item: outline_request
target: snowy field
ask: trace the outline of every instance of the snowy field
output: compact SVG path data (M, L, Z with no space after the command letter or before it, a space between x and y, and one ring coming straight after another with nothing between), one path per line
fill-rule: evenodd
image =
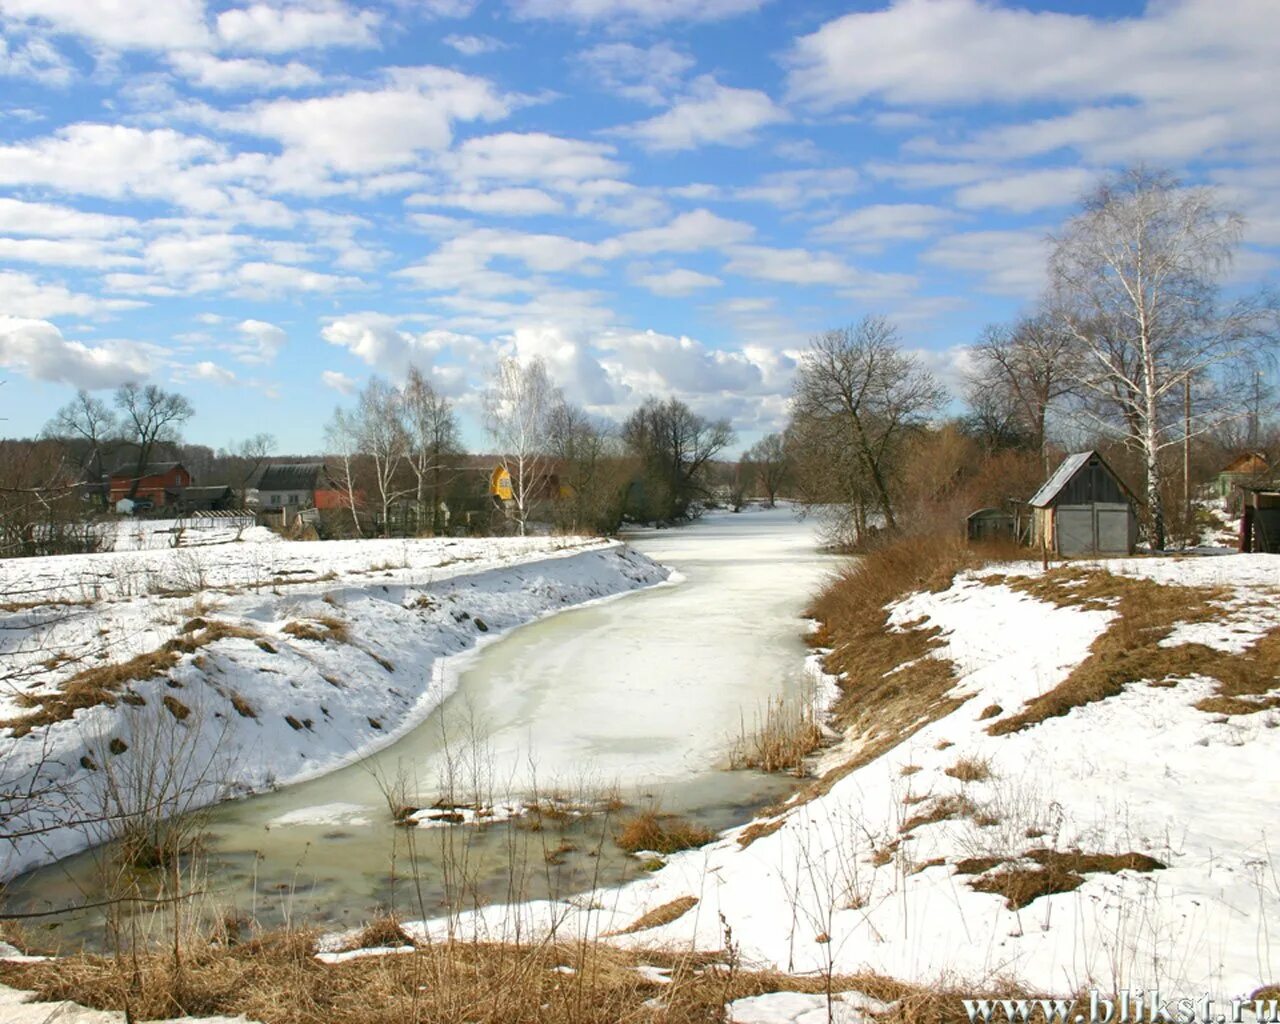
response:
M88 822L119 811L107 789L129 790L132 780L176 762L182 766L170 785L196 793L195 802L266 789L327 772L389 744L426 716L448 693L442 661L510 628L563 608L661 582L668 571L619 543L573 538L522 538L294 543L259 538L250 543L0 561L0 718L12 727L0 732L0 787L29 793L7 825L14 832L70 819ZM85 846L94 828L63 827L0 848L0 880ZM50 710L68 687L83 689L87 683L106 688L112 699L20 735L24 716ZM108 666L135 668L106 680Z
M647 912L692 895L699 903L673 922L610 941L718 950L726 921L746 963L800 972L874 972L907 981L987 984L1007 977L1039 990L1068 994L1086 986L1152 988L1183 994L1246 995L1280 977L1280 852L1268 829L1275 797L1274 762L1278 711L1226 715L1194 707L1215 690L1211 679L1191 677L1160 687L1141 683L1016 732L991 736L992 715L1020 710L1025 701L1057 686L1083 660L1117 615L1104 601L1060 606L1015 588L1013 578L1039 575L1037 565L1021 564L1012 572L961 575L946 592L911 596L892 609L895 622L942 629L932 655L954 661L959 707L836 783L825 796L788 808L776 829L743 847L740 829L708 847L673 856L665 868L635 884L567 902L489 908L464 920L464 932L494 939L515 928L555 929L561 937L619 932ZM1162 646L1199 644L1211 650L1244 651L1280 622L1280 556L1108 560L1110 572L1180 587L1223 587L1210 621L1174 627ZM979 858L1034 870L1031 850L1150 856L1162 868L1087 872L1075 891L1052 892L1013 910L1002 894L971 889ZM825 1008L781 997L742 1020L825 1020ZM963 809L953 817L906 826L909 818L952 801ZM827 769L855 755L857 742L849 740L823 758ZM978 778L956 777L961 761L985 766ZM443 922L415 926L438 935Z

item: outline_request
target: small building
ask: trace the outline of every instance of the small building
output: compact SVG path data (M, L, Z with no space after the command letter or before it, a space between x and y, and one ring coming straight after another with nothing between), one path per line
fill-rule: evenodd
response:
M970 543L987 543L1003 541L1013 542L1016 535L1016 523L1014 514L995 507L977 509L966 518L966 536Z
M1029 502L1033 512L1032 544L1062 557L1132 554L1135 550L1138 530L1137 502L1128 488L1097 451L1086 451L1069 455Z
M109 474L109 503L116 508L122 499L129 499L136 510L139 503L150 502L153 508L164 508L179 504L184 492L194 482L191 474L178 462L147 463L140 472L135 465L123 466Z
M1245 452L1232 459L1219 473L1215 481L1215 490L1220 498L1230 499L1238 488L1264 480L1271 470L1264 452Z
M183 513L223 511L233 510L236 506L235 496L231 486L222 485L192 486L185 489L178 504Z
M1274 484L1262 487L1244 487L1244 506L1242 512L1240 539L1240 552L1280 553L1280 485Z
M277 463L266 466L260 473L255 485L249 489L247 502L262 511L278 510L283 508L304 509L311 508L328 509L347 508L347 494L332 479L323 462Z

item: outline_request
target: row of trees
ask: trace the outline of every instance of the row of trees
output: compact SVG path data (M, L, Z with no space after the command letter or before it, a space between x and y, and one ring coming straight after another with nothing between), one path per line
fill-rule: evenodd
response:
M856 544L873 529L903 529L905 508L917 516L963 489L970 501L991 504L1028 495L1053 461L1054 442L1102 448L1141 485L1150 542L1165 547L1174 480L1182 478L1182 512L1189 506L1196 450L1262 447L1263 423L1272 404L1264 379L1277 342L1277 302L1263 292L1223 301L1220 287L1243 231L1240 216L1217 206L1209 190L1184 187L1167 173L1135 167L1102 184L1051 241L1048 291L1034 309L1012 323L990 326L973 349L965 418L942 428L934 426L949 397L917 357L903 350L893 326L878 316L816 338L800 361L785 446L799 498L828 517L833 541ZM922 486L936 497L923 501Z

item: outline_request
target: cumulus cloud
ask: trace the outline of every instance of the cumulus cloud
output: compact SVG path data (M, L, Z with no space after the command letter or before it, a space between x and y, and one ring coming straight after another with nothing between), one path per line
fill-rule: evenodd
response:
M889 242L924 239L932 236L956 216L954 212L942 207L924 204L899 203L895 204L870 204L836 218L816 230L815 237L827 240L842 240L861 247L874 248Z
M506 132L467 139L455 150L442 156L439 161L440 167L461 182L505 181L567 183L615 176L623 171L623 166L614 157L616 150L611 145L561 137L539 132Z
M321 381L323 385L344 395L353 395L357 389L358 385L353 378L339 371L326 370L321 372Z
M136 230L139 224L136 218L85 211L62 205L26 201L14 198L0 197L0 233L11 235L56 238L108 238L117 237Z
M925 262L977 275L983 278L985 289L994 293L1032 299L1041 294L1045 286L1048 246L1045 230L1028 229L1023 231L1007 230L992 230L957 233L944 237L921 257Z
M224 43L234 48L258 52L275 53L331 46L371 47L377 44L376 30L382 17L375 11L357 9L337 0L306 0L282 6L262 2L221 12L216 19L217 34Z
M964 186L956 191L955 200L961 207L1002 209L1020 213L1026 213L1048 208L1073 205L1097 181L1098 173L1083 167L1044 168L1042 169L1002 175Z
M667 270L654 270L645 266L634 269L631 280L655 294L670 297L686 296L700 290L719 286L723 283L718 277L684 268L678 268Z
M168 56L169 64L195 87L221 92L245 91L262 92L278 92L316 85L322 81L322 76L314 69L298 61L280 64L257 58L220 58L210 53L197 51L177 51Z
M418 193L407 198L406 203L412 206L437 206L463 209L473 213L507 216L531 216L562 213L565 208L561 200L540 189L514 187L462 192L450 192L437 195Z
M74 35L93 45L113 49L167 50L176 48L203 47L209 43L209 33L204 21L204 0L167 0L159 5L152 0L0 0L0 14L19 22L26 22L60 34Z
M127 381L143 379L153 371L155 351L151 347L128 341L106 341L93 345L66 339L55 325L45 320L0 315L0 364L33 379L65 384L78 388L97 389L114 387Z
M616 129L617 134L634 139L645 148L656 151L675 151L692 149L711 144L745 146L754 143L758 129L790 120L790 116L765 93L759 90L723 86L708 74L694 80L688 92L680 97L667 111L650 119Z
M577 58L593 82L625 98L655 106L663 105L683 81L685 74L695 66L695 60L679 51L667 40L645 47L623 42L602 43L582 52Z
M45 40L38 38L28 39L20 43L0 36L0 76L19 78L57 87L68 85L74 76L74 68L58 50Z
M284 347L287 341L286 331L276 325L256 319L247 319L240 322L236 329L243 341L231 349L240 361L253 364L264 364L273 362Z
M588 24L603 23L654 26L679 21L705 22L716 21L755 11L764 6L769 0L507 0L513 12L518 18L569 21Z
M442 41L463 56L472 57L499 51L507 48L507 44L491 36L483 35L477 35L449 34Z
M145 304L136 300L110 299L71 291L62 284L41 281L27 274L8 270L0 270L0 309L17 318L40 319L63 316L92 316L104 313L134 309Z
M174 375L180 379L201 381L224 386L236 383L237 379L235 373L208 360L204 360L192 365L175 368Z

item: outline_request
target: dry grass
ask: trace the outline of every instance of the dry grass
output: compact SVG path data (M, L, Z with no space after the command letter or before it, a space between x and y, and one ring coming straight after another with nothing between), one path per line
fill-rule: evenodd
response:
M1028 851L1023 858L1035 862L1035 867L1012 864L1000 858L975 858L957 863L958 873L978 876L968 883L974 891L1004 895L1009 910L1021 909L1042 896L1076 890L1085 880L1084 875L1091 873L1116 873L1123 870L1147 872L1163 869L1165 865L1149 856L1133 852L1122 854L1088 854L1077 851L1062 852L1042 848Z
M961 758L953 765L945 770L945 774L964 782L974 782L985 781L991 778L990 762L986 759L971 756Z
M350 637L348 627L343 621L331 616L322 616L311 621L291 621L282 627L282 632L301 640L321 642L331 641L341 643L350 643Z
M733 770L752 769L767 772L790 772L803 775L806 758L823 745L825 738L812 700L802 696L790 698L780 696L769 698L763 713L757 715L754 729L748 734L745 722L740 723L740 734L730 753L729 765Z
M366 925L353 938L343 945L343 950L352 950L382 948L394 948L416 945L413 941L403 930L398 920L390 914L383 914Z
M677 920L698 904L699 900L692 896L685 896L670 901L644 914L627 927L608 935L627 935L663 926Z
M657 810L647 810L622 820L615 838L616 846L629 853L645 851L667 854L704 845L715 838L715 834L709 830L677 815L664 814Z
M1097 570L1066 569L1027 579L1000 579L1004 584L1060 606L1113 609L1117 615L1109 628L1092 643L1089 655L1059 685L1028 702L1020 711L987 727L990 734L1001 735L1022 730L1047 719L1068 714L1073 709L1120 694L1126 685L1144 681L1157 685L1192 676L1206 676L1218 681L1218 694L1197 704L1202 711L1221 714L1251 713L1280 706L1280 639L1280 629L1273 630L1243 653L1221 652L1196 643L1161 646L1178 624L1211 621L1223 613L1218 603L1229 595L1221 589L1165 585Z
M516 945L439 943L406 954L358 959L327 966L312 957L312 935L282 932L242 943L211 943L187 949L178 970L171 954L144 954L134 958L78 956L51 962L0 965L0 977L8 984L35 991L41 1000L70 999L96 1008L127 1011L138 1021L185 1015L240 1015L270 1024L634 1024L659 1020L667 1024L711 1024L724 1021L725 1002L774 991L827 992L828 979L732 967L721 954L620 950L599 942ZM855 990L896 1005L883 1024L952 1024L963 1011L953 992L941 994L955 1006L940 1016L948 1004L935 990L915 989L874 974L831 977L829 991ZM644 964L666 972L665 983L637 971Z
M930 800L927 806L919 812L905 820L900 827L900 833L905 834L917 828L942 821L974 815L978 807L964 795L947 795Z

